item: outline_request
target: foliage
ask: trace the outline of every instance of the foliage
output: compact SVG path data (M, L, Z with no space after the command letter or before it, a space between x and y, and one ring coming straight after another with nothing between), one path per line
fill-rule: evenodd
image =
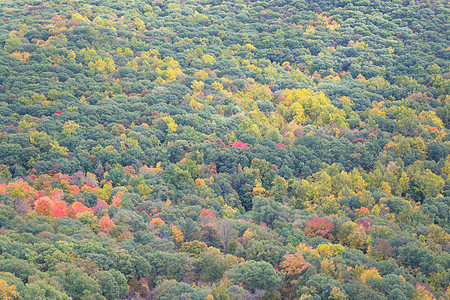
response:
M449 297L450 189L450 66L448 58L448 1L329 1L108 1L86 0L49 2L16 0L2 2L0 24L0 299L235 299L442 299Z

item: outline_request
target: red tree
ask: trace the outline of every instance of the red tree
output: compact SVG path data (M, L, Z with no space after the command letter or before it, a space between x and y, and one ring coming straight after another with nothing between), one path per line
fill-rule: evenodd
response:
M313 219L309 220L305 223L304 231L307 235L311 237L320 236L327 238L331 238L332 237L331 233L334 229L334 225L326 218L324 217L314 217Z
M34 202L34 210L43 215L48 216L49 216L52 209L52 207L50 199L47 197L45 196L40 198Z

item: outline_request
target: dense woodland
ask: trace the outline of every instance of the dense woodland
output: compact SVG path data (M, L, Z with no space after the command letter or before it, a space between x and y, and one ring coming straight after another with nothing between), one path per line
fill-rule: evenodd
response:
M0 0L0 299L181 299L204 300L261 299L450 299L450 83L449 2L444 0L295 0L291 1L145 0L65 0L44 2L40 0Z

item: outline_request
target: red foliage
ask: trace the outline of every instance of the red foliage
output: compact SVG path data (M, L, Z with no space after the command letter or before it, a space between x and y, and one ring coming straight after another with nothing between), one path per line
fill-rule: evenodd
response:
M67 207L67 203L64 201L59 201L57 202L53 205L53 209L57 208L58 209L65 211Z
M242 219L238 219L237 221L249 224L252 222Z
M281 143L278 143L277 145L278 147L283 149L287 149L285 145Z
M370 224L372 220L369 218L368 220L360 219L359 219L357 224L361 227L365 229L363 230L368 230L370 228L371 224Z
M65 212L62 210L58 208L53 208L50 213L51 216L54 217L65 217L67 216Z
M56 110L55 114L56 113L57 114L61 114L62 113L61 110Z
M41 214L42 215L49 216L50 213L52 208L51 202L49 198L47 197L42 197L40 198L34 202L34 210Z
M373 256L378 258L381 259L387 259L393 256L393 249L389 242L382 239L378 242L378 243L371 251Z
M75 219L76 215L80 213L83 213L87 211L91 211L85 205L80 202L75 202L71 204L71 205L66 211L67 216L73 219Z
M415 287L416 289L420 287L424 287L425 290L429 292L430 292L430 287L428 285L424 284L422 284L418 282Z
M218 231L214 227L210 225L202 226L202 230L200 234L200 240L201 242L205 242L208 246L212 246L217 248L222 246L221 240Z
M311 237L320 236L328 238L332 238L331 233L334 229L334 226L327 218L323 217L314 217L313 219L309 220L305 223L304 231L307 235Z
M40 190L38 192L37 190L34 194L33 192L33 198L38 199L46 195Z
M201 217L212 219L215 219L216 218L214 214L211 209L209 209L203 208L201 213L200 216Z
M238 142L233 143L232 146L234 148L248 148L248 144L245 144L247 143L236 141Z

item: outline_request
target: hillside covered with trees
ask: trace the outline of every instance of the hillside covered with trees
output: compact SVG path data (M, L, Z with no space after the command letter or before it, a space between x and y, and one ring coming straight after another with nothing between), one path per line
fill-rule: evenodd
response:
M415 299L450 300L450 83L449 2L444 0L295 0L291 1L145 0L0 0L0 299L162 299L222 300L247 299Z

